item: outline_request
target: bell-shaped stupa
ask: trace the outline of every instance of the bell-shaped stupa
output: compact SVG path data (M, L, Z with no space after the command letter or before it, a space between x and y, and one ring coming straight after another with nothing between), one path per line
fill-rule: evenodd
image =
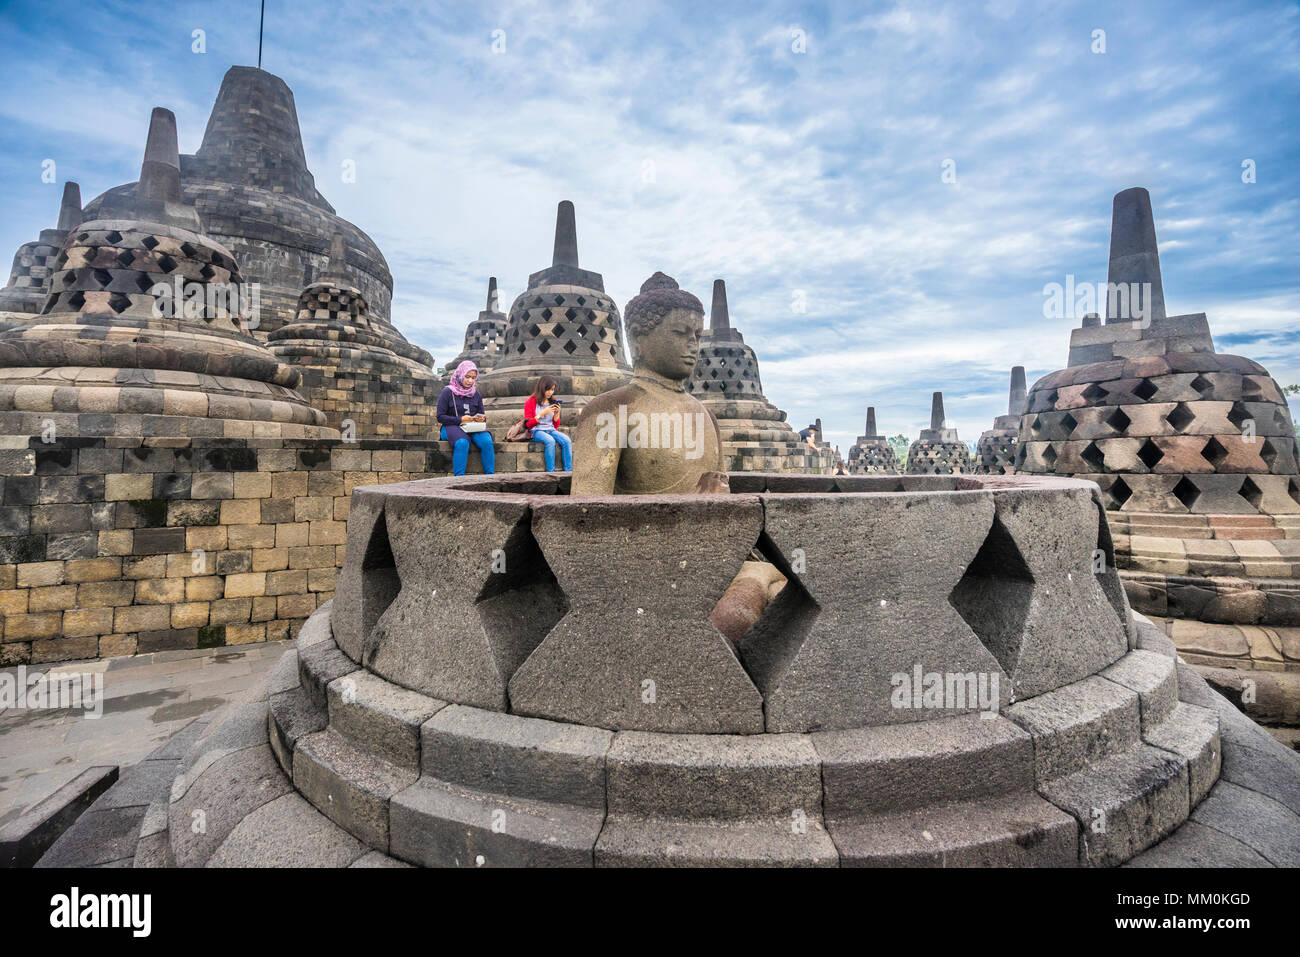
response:
M975 472L982 474L1013 474L1015 470L1016 447L1021 417L1024 411L1026 398L1026 384L1024 366L1016 366L1012 368L1007 414L996 417L992 428L982 433L977 443L975 462Z
M963 474L971 472L970 452L965 443L960 440L956 429L946 427L942 392L934 392L932 398L931 424L929 428L922 430L918 439L912 443L908 451L906 466L906 474Z
M0 331L0 427L6 435L42 435L52 427L59 437L118 436L126 437L335 438L339 436L296 390L300 377L245 331L250 297L238 266L230 251L203 233L194 207L182 202L175 116L167 109L154 109L139 183L131 192L108 196L97 208L100 218L83 222L71 231L55 262L48 299L39 318Z
M307 167L293 94L283 79L254 67L232 66L224 76L198 152L180 157L184 203L194 208L202 219L207 235L231 251L241 265L244 281L259 284L262 320L252 333L263 342L270 331L296 319L300 291L326 269L332 236L342 231L347 251L346 278L365 295L374 324L388 325L393 281L386 262L375 243L357 227L339 217L319 191ZM100 205L135 193L138 184L128 184L110 190L87 205L85 219L107 218ZM345 166L342 173L345 184L356 172Z
M899 474L899 469L896 456L886 437L877 432L875 411L874 407L868 407L866 415L865 434L858 437L855 443L850 449L847 462L847 469L852 474Z
M462 352L446 365L443 380L444 385L449 381L451 375L461 362L468 360L475 362L481 374L491 369L499 359L508 319L500 310L496 277L490 277L486 305L475 320L469 323L466 330Z
M701 339L699 359L689 383L689 391L701 400L718 420L722 438L724 459L730 471L820 472L832 468L834 454L828 445L815 451L804 443L786 420L786 414L764 396L755 351L744 342L742 334L731 326L725 281L717 278L714 283L709 327Z
M480 376L477 385L485 398L489 426L506 428L522 416L523 405L541 375L553 376L557 382L556 397L564 403L562 420L571 425L590 399L625 382L632 374L623 347L621 319L616 303L605 293L602 274L579 267L574 206L568 200L559 203L552 265L530 275L527 289L516 298L510 309L499 358L490 371Z
M348 278L344 233L334 233L330 262L324 274L301 292L296 320L273 331L269 337L269 349L278 359L301 370L303 379L301 390L315 407L324 411L331 425L358 439L430 439L437 431L435 409L441 386L434 378L430 353L408 342L393 326L374 322L364 295Z
M42 230L36 240L22 244L15 254L8 284L0 290L0 313L36 314L40 312L49 293L54 264L69 232L81 222L82 214L79 184L67 181L64 187L56 228Z
M1115 556L1134 607L1150 615L1228 624L1293 626L1300 623L1300 556L1288 546L1300 533L1300 480L1293 420L1283 391L1263 366L1247 358L1216 353L1205 313L1167 316L1150 198L1146 189L1131 188L1114 196L1105 324L1092 314L1071 335L1068 367L1039 379L1030 390L1019 436L1017 472L1078 476L1101 486L1114 536Z

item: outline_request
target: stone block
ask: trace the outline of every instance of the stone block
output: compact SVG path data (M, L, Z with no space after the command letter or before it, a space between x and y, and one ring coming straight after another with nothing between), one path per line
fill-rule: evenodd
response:
M591 867L593 862L593 850L604 819L603 809L545 802L454 787L423 776L411 787L393 796L390 803L391 855L426 867Z
M1041 789L1046 782L1088 768L1109 757L1131 749L1139 744L1140 721L1138 694L1095 675L1062 688L1013 705L1005 713L1006 717L1028 732L1034 738L1036 778Z
M210 867L333 868L352 866L366 855L366 846L322 815L298 794L285 794L251 812L237 824L210 859Z
M511 709L518 713L610 728L635 728L673 731L754 733L763 730L763 698L724 637L709 620L709 614L746 559L762 529L762 511L756 496L682 498L669 503L655 496L621 496L610 502L535 499L531 531L568 604L568 610L509 680ZM389 538L411 525L404 511L388 520ZM620 555L620 572L614 575L592 574L614 554ZM393 548L400 562L413 545ZM403 565L398 564L404 584L409 578ZM421 540L439 532L429 527ZM436 577L445 580L450 567Z
M368 750L361 750L335 732L329 729L300 739L294 751L293 770L294 786L324 814L351 834L378 850L387 852L389 847L389 800L393 795L414 783L419 775L414 769L404 769L380 759Z
M422 728L423 773L450 784L485 792L497 792L541 801L603 808L605 804L605 757L614 735L606 730L505 714L453 704L437 712Z

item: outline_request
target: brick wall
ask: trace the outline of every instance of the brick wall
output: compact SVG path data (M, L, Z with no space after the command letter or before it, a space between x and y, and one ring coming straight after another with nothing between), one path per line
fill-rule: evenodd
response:
M83 438L46 443L10 438L26 446L0 450L0 665L58 661L173 649L232 645L291 637L317 606L332 596L343 554L350 496L355 487L451 474L450 445L442 442ZM497 471L542 471L540 444L498 444ZM471 452L469 472L481 471L477 453Z

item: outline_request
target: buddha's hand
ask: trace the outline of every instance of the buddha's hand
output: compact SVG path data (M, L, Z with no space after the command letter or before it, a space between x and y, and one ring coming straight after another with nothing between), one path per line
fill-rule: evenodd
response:
M701 474L695 490L695 494L725 494L730 492L728 477L724 472L713 471Z

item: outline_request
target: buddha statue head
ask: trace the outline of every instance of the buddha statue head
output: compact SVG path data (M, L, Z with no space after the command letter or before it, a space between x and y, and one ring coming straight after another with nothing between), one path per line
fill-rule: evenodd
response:
M704 312L700 299L681 289L676 281L662 272L657 272L641 285L640 294L627 303L624 316L634 370L639 374L648 372L673 382L683 382L690 377L698 360L700 338L704 327Z

